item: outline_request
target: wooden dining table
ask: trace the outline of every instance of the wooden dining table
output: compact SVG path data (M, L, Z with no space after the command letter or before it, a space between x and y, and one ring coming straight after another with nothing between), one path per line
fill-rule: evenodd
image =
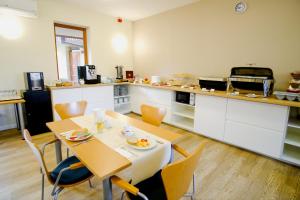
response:
M58 164L62 159L61 144L63 144L69 148L76 156L92 173L103 181L103 200L112 200L112 184L110 178L113 175L123 170L131 165L131 163L128 159L106 145L99 140L95 139L79 145L74 145L74 142L69 141L64 138L61 133L82 128L85 127L80 127L74 122L70 119L66 119L64 120L51 122L47 123L48 128L55 134L55 137L59 139L55 145L56 153L56 157ZM107 115L116 119L121 120L132 126L164 139L174 144L181 140L184 136L181 134L177 133L158 127L146 123L137 119L132 118L112 111L106 111L106 115Z

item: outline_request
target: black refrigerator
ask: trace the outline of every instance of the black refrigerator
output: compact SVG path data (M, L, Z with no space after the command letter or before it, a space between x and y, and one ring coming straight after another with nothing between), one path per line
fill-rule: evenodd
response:
M23 93L23 96L25 100L25 113L26 117L25 119L26 123L26 127L32 135L35 135L51 131L47 128L46 123L49 122L53 121L52 109L50 91L43 90L39 91L30 91L28 90Z

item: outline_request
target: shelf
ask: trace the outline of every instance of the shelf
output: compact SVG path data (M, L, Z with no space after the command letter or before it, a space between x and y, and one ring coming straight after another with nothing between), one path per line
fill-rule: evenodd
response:
M173 114L179 116L191 119L194 119L194 115L191 113L184 111L179 112L175 111L173 111Z
M173 102L173 103L179 105L189 107L195 108L195 105L191 105L178 102L174 101Z
M173 116L172 122L173 124L174 125L187 130L193 131L194 129L194 121L191 119L183 117L177 116Z
M123 114L127 114L131 112L131 109L115 109L115 113L116 112Z
M300 120L295 118L290 118L288 124L289 127L297 128L300 129Z
M123 102L125 103L120 103L114 104L115 106L128 105L131 103L129 102Z
M284 150L282 157L283 160L293 163L300 165L300 148L294 147L289 145L285 145Z
M299 129L292 127L288 127L287 131L286 140L285 138L285 143L288 144L298 147L300 147L300 129Z
M130 97L130 95L125 95L121 96L114 96L114 98L119 98Z

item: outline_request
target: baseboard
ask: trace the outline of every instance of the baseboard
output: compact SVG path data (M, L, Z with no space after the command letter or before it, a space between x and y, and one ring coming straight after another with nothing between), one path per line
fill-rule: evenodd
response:
M0 125L0 131L11 129L17 128L17 125L14 123L10 124Z

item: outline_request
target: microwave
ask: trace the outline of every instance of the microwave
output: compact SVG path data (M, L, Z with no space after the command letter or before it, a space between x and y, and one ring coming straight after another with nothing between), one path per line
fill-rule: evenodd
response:
M176 102L177 102L190 105L195 105L195 93L191 93L187 92L176 91Z

